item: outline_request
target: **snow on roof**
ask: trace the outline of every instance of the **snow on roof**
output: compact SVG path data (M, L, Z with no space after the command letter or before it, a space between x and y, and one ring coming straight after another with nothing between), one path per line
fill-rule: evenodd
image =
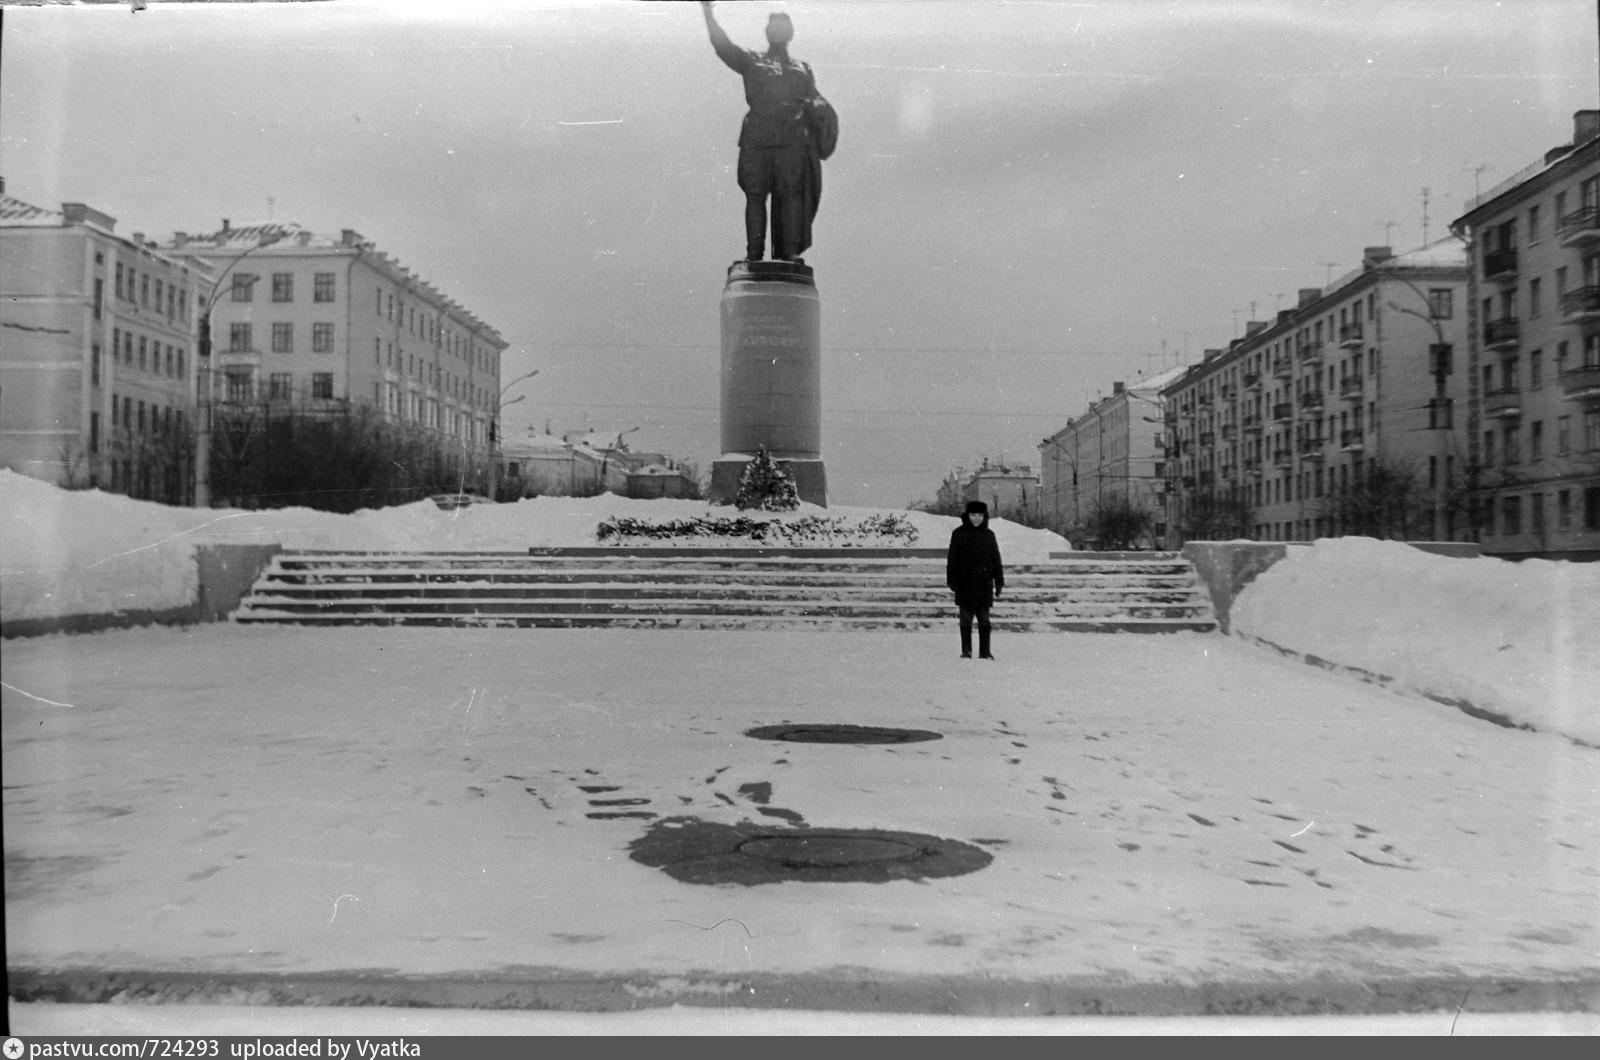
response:
M59 211L47 209L30 204L6 194L0 194L0 224L11 226L57 227L65 224L65 215Z

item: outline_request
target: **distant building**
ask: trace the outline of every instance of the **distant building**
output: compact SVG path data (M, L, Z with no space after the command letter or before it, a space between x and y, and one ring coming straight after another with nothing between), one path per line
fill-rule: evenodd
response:
M967 478L962 488L963 501L984 501L992 518L1001 518L1030 525L1037 520L1039 509L1039 479L1029 466L1012 464L1002 461L992 462L985 457L980 467Z
M1543 159L1472 201L1452 227L1469 242L1468 348L1463 369L1471 395L1466 426L1471 458L1481 477L1478 521L1484 554L1600 560L1600 111L1584 110L1575 114L1573 142L1549 151Z
M65 487L94 487L172 504L185 504L191 499L197 302L211 284L209 267L161 251L141 234L117 236L115 218L81 203L63 203L59 211L37 207L7 195L0 180L0 455L0 465Z
M233 227L226 219L218 231L200 235L178 232L161 250L170 257L197 262L215 274L215 292L209 290L214 396L220 412L248 407L267 412L297 410L318 414L364 408L384 423L416 429L446 459L485 467L500 406L500 357L508 344L494 328L349 228L334 236L319 235L292 223Z
M663 454L629 450L619 435L594 432L574 432L560 437L550 434L533 434L526 441L503 444L500 448L500 482L520 484L522 496L582 496L605 492L633 498L686 497L696 493L697 486L688 470Z
M1162 524L1166 441L1161 388L1186 370L1180 367L1130 385L1115 381L1112 394L1093 403L1088 410L1040 443L1040 515L1043 525L1078 544L1087 540L1101 508L1110 505L1149 511L1157 524ZM1157 525L1156 534L1164 534L1164 525Z
M1398 257L1387 247L1368 247L1360 267L1324 288L1301 289L1298 303L1267 322L1254 322L1225 349L1215 349L1164 388L1167 450L1167 547L1195 539L1303 540L1348 534L1423 539L1471 539L1465 494L1470 462L1463 422L1467 385L1461 352L1465 337L1465 248L1452 237Z

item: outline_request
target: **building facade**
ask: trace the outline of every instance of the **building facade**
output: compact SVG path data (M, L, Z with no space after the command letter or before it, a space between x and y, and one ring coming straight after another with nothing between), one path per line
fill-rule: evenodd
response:
M1454 237L1396 257L1387 246L1366 248L1362 266L1324 288L1301 289L1296 307L1280 311L1274 320L1254 322L1225 349L1214 349L1163 389L1167 442L1166 546L1197 539L1305 540L1345 534L1447 540L1472 540L1471 460L1465 424L1469 374L1465 371L1466 299L1465 248Z
M0 325L0 465L69 488L94 487L175 505L191 502L194 458L193 424L198 298L211 283L208 267L164 253L140 234L118 236L115 218L81 203L64 203L59 211L37 207L6 195L0 181Z
M1470 263L1468 308L1471 321L1466 369L1472 392L1468 429L1473 458L1482 475L1481 539L1485 555L1600 560L1600 110L1576 113L1573 140L1471 202L1452 228L1468 242Z
M1164 515L1166 426L1164 422L1162 387L1185 371L1179 368L1130 385L1115 381L1112 394L1091 404L1088 410L1040 443L1040 506L1043 525L1083 547L1098 538L1114 511L1148 512L1151 517L1152 545L1165 537Z
M981 464L964 482L962 488L962 502L981 501L986 504L991 518L1001 518L1031 526L1039 517L1039 478L1028 465L1011 464L1002 460L993 462L984 457Z
M292 223L233 227L226 219L216 233L197 235L178 231L162 252L203 265L216 277L200 305L210 316L210 395L220 414L251 408L269 414L295 410L314 415L360 410L386 424L411 428L445 459L486 469L501 396L500 359L507 344L498 331L349 228L335 236L321 236Z

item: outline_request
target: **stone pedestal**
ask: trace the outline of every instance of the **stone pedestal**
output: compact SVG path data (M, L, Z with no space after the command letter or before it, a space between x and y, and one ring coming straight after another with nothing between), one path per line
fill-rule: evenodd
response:
M794 478L801 500L826 506L826 478L821 456L821 394L820 303L811 268L799 262L738 262L729 268L721 303L721 456L713 463L710 493L713 503L732 503L745 465L762 447Z

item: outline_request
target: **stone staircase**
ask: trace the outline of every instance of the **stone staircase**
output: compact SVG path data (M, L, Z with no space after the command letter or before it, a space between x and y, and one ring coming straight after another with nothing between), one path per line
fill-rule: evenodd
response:
M470 627L568 627L828 630L949 628L957 614L944 581L944 548L755 548L589 547L511 551L399 552L286 551L276 555L233 615L234 622L315 625L421 625ZM991 613L994 628L1006 632L1055 631L1138 632L1212 631L1218 628L1206 588L1182 554L1151 552L1103 553L1066 552L1043 563L1007 565L1005 590Z

